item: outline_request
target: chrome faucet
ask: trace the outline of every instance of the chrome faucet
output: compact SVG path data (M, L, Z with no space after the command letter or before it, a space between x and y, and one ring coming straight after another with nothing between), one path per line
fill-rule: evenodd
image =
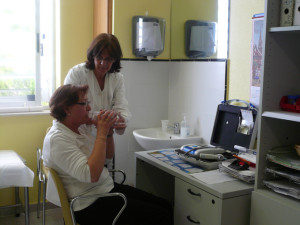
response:
M174 122L174 125L172 126L168 126L168 128L173 130L174 132L174 134L180 134L180 124L178 122Z

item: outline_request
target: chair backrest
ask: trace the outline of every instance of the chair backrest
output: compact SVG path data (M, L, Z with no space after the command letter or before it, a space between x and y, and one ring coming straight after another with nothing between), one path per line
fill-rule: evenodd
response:
M42 150L39 148L37 148L37 176L38 176L40 181L46 182L48 178L48 169L44 166L43 161Z
M38 170L40 170L45 177L44 177L47 181L48 177L48 172L49 174L48 168L44 166L43 162L43 158L42 149L38 148L38 155L39 163ZM46 135L48 133L51 128L52 127L48 127L46 131Z
M59 196L61 204L65 225L73 225L71 213L70 209L70 205L63 185L60 178L54 169L50 168L48 168L49 172L50 172L56 186Z
M42 161L41 163L42 157L42 153L40 148L37 148L37 176L40 176L41 168L41 167Z
M38 147L37 150L37 176L39 176L40 180L43 178L43 173L45 177L47 180L48 178L48 169L46 168L45 167L43 163L42 149ZM46 131L46 135L48 133L51 127L48 127Z

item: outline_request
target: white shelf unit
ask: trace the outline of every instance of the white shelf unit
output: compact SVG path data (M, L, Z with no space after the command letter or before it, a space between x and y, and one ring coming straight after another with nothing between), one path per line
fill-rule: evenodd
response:
M269 30L269 32L295 32L300 31L300 26L289 26L287 27L271 27Z
M276 119L287 120L296 122L300 122L300 114L292 112L282 111L266 111L262 113L262 117L267 117Z
M279 103L282 96L291 95L300 95L300 26L279 27L280 15L281 1L277 0L265 0L265 22L263 62L264 63L261 91L261 97L259 117L258 142L258 154L256 174L255 189L252 195L251 208L251 225L299 224L300 218L300 200L280 194L274 192L270 189L264 186L263 181L268 177L265 171L269 163L266 159L267 152L272 148L279 146L293 145L300 142L300 114L291 112L281 111Z

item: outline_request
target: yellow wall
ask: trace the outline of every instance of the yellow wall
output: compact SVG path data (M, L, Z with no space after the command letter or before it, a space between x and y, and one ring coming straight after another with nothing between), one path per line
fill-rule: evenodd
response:
M61 15L60 13L61 21L61 82L63 83L65 77L69 69L73 66L79 63L86 61L86 53L89 46L93 38L93 0L61 0Z
M228 85L228 92L227 99L240 99L248 101L250 100L250 63L251 56L250 49L251 45L252 27L252 16L255 14L264 12L264 0L231 0L230 9L230 14L229 55L229 63L228 70L229 74Z
M217 22L218 16L217 10L218 4L218 0L208 0L210 1L204 0L172 0L171 26L171 59L185 59L189 58L185 55L184 44L184 33L185 35L184 25L186 20L200 20L213 22Z
M144 16L147 11L149 16L164 18L166 22L165 42L164 51L160 55L155 58L160 59L170 59L170 26L171 0L114 0L113 30L113 34L116 35L119 40L122 47L123 57L126 58L136 58L132 51L132 17L139 15Z
M37 147L42 147L43 141L44 136L47 128L52 125L52 120L49 115L38 115L36 116L20 116L0 117L0 135L1 139L0 144L0 149L14 150L21 156L25 159L29 168L36 174L36 151ZM8 188L6 189L0 189L0 205L14 204L14 188ZM35 175L34 188L29 188L29 195L30 203L37 202L37 184L38 182Z

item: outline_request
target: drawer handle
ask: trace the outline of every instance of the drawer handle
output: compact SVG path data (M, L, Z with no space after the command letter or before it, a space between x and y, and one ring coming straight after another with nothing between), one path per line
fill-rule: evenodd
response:
M188 192L192 195L198 196L201 197L201 194L199 193L195 193L190 189L188 189Z
M192 220L190 216L187 216L187 219L191 222L197 224L201 224L199 223L201 222L197 221Z

